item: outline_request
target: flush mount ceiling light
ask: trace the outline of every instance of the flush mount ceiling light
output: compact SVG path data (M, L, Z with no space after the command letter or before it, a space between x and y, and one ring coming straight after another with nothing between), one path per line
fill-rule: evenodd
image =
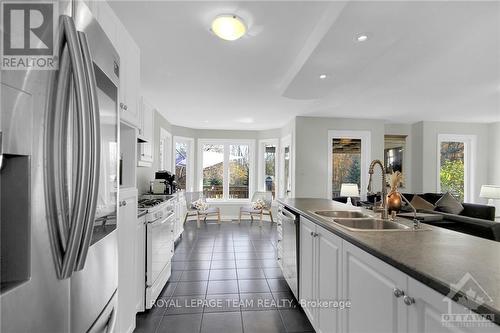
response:
M361 34L357 36L356 39L359 42L363 42L367 40L368 38L369 37L365 34Z
M224 40L233 41L238 39L245 35L247 28L245 24L242 19L235 15L231 14L227 14L223 15L219 15L212 21L211 30L215 35Z
M326 74L322 74L318 76L320 77L319 78L323 80L327 78L327 75Z

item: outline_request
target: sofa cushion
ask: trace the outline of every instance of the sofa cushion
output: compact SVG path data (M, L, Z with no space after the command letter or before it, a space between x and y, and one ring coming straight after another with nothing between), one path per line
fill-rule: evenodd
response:
M434 205L431 203L427 201L418 195L415 195L410 202L413 207L418 210L434 210Z
M458 215L441 212L433 211L423 210L423 212L430 213L435 213L443 215L443 222L455 222L449 225L438 225L445 228L456 231L487 239L493 240L500 241L500 223L488 220L481 219Z
M482 219L493 221L495 220L495 207L486 205L469 203L462 203L464 209L460 214L460 215L465 216Z
M457 215L461 213L464 209L463 205L452 195L448 192L442 196L436 203L436 207L435 210L451 214L455 214Z

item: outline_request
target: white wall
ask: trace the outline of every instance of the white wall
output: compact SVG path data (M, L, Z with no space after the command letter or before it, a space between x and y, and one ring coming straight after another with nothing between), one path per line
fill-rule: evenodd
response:
M411 125L411 151L412 166L410 178L412 179L411 186L412 191L418 193L433 192L437 192L437 184L438 180L437 171L437 146L438 134L476 135L477 139L477 146L475 162L475 171L473 175L474 184L472 201L480 203L485 201L479 198L480 187L488 182L489 174L493 175L495 159L489 156L491 149L489 146L490 142L494 142L489 137L490 125L486 124L474 123L434 122L419 122ZM497 167L500 165L497 157L496 162Z
M496 122L489 125L489 137L488 141L490 146L489 148L488 161L488 184L500 185L500 122Z
M323 198L328 197L328 184L330 181L328 173L328 156L327 152L329 147L328 134L328 130L361 130L370 131L371 135L371 159L383 159L384 135L384 121L380 120L369 120L338 118L306 117L296 117L295 142L295 197L310 197ZM374 190L380 189L379 180L380 174L378 170L374 176Z

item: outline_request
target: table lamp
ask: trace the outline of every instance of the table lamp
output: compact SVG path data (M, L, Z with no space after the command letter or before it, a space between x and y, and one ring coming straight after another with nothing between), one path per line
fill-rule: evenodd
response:
M359 197L359 191L358 186L357 184L347 183L343 183L341 186L340 196L344 197L348 197L347 200L347 205L352 205L351 197Z
M488 200L488 205L496 207L495 211L496 217L497 219L499 216L500 212L500 208L498 204L498 200L500 200L500 186L494 185L482 185L480 193L480 197L483 198L487 198Z

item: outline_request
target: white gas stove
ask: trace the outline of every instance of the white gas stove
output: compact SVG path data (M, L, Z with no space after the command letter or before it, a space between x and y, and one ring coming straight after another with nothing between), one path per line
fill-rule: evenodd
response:
M166 200L166 198L151 198L144 196L138 202L138 209L147 211L145 216L146 232L146 247L145 251L146 255L146 265L145 308L150 310L171 275L171 259L174 253L174 229L175 221L174 200Z

